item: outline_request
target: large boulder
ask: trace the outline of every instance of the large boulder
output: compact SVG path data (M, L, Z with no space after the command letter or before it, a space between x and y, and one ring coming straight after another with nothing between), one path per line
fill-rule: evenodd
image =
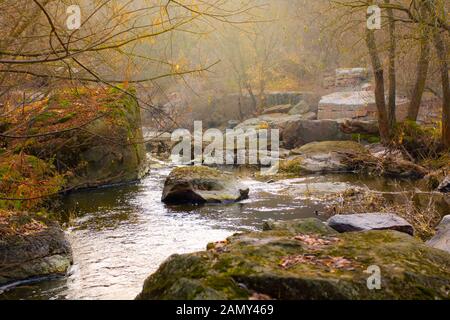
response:
M337 215L330 218L327 222L328 226L339 232L353 232L358 231L381 230L394 230L405 233L410 235L414 235L414 227L404 219L392 213L366 213L363 214Z
M227 173L211 168L199 166L193 166L191 167L179 167L173 170L165 182L162 198L162 201L167 204L194 204L217 203L224 203L237 202L248 198L249 193L249 189L242 187L231 173Z
M318 118L319 120L328 119L348 119L371 120L377 120L377 111L374 92L364 91L351 91L349 92L336 92L323 97L322 98L319 103ZM397 109L397 119L404 120L406 117L405 111L409 105L409 101L405 98L401 97L397 97L396 101Z
M264 232L252 232L235 235L224 241L208 245L208 251L182 255L173 255L160 266L159 270L146 280L142 291L136 299L144 300L256 299L260 298L285 300L400 299L449 299L450 273L450 254L427 246L418 240L405 234L390 230L339 234L316 219L307 219L280 223L267 224ZM381 272L381 290L369 290L371 271L375 265Z
M362 145L352 141L326 141L324 142L314 142L290 151L294 156L288 159L280 161L278 167L280 173L295 175L301 175L309 173L344 172L350 172L360 170L361 163L372 158L370 154Z
M111 102L109 106L112 110L113 118L102 118L94 122L87 127L88 132L78 134L77 140L84 145L71 154L67 153L75 163L74 174L69 181L70 185L83 188L122 183L132 182L141 178L145 173L146 158L141 123L140 109L138 104L135 99L126 95L121 95L118 99Z
M4 142L9 150L20 150L24 153L54 164L58 170L66 179L66 188L77 189L129 182L137 180L144 174L146 157L142 135L140 108L136 99L131 95L116 89L90 88L68 88L59 90L55 90L49 98L31 104L23 111L16 110L7 119L10 126L15 129L11 133L11 137ZM24 118L34 119L27 126L20 125ZM11 138L31 135L27 140ZM19 111L26 114L18 116ZM134 91L129 87L128 92Z
M303 100L300 102L289 110L291 111L287 112L291 115L304 114L311 112L311 109L309 105L306 101Z
M427 246L428 245L435 248L446 251L450 253L450 215L446 215L443 219L437 228L437 232L435 236L427 242Z
M342 122L335 120L307 120L301 120L288 123L280 132L282 143L285 148L292 149L312 142L331 141L351 140L353 136L342 131L341 126Z
M0 285L4 285L10 283L33 278L60 275L65 275L72 263L72 253L70 245L66 239L63 230L55 223L44 223L27 215L16 213L7 213L3 212L0 215Z

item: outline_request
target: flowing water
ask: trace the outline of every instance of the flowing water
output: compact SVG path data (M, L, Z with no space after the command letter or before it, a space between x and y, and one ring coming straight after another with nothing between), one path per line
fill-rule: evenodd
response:
M0 299L133 299L141 290L144 280L167 258L172 254L204 250L208 242L219 241L239 231L260 229L263 222L269 219L283 220L317 216L324 208L325 204L314 197L329 192L339 193L353 184L362 185L355 177L316 176L271 183L258 182L244 174L244 182L251 190L250 199L241 203L228 205L170 207L163 204L160 199L165 178L170 173L171 167L160 167L152 171L150 175L138 184L118 187L84 191L69 195L65 200L65 206L70 214L67 236L73 248L74 264L68 277L25 284L0 294Z

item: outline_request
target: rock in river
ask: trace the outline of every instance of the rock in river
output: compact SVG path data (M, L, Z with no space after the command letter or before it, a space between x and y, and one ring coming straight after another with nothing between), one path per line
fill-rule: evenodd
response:
M224 241L208 245L207 251L183 255L173 255L160 266L159 270L146 280L142 291L137 298L143 300L166 299L170 300L231 299L249 299L262 296L283 300L364 299L449 299L450 275L450 254L424 245L421 241L400 232L389 230L339 234L315 218L281 223L268 224L263 232L252 232L235 235ZM382 274L382 290L369 290L367 284L369 275L366 270L373 265L380 267Z
M450 253L450 215L446 215L443 219L437 228L437 232L435 236L430 240L427 243L429 246L446 251Z
M64 233L56 223L51 223L45 224L27 215L20 214L4 215L0 221L0 285L32 278L56 275L64 275L72 264L72 253L69 242L65 238Z
M181 167L174 169L166 180L163 192L162 201L167 204L181 204L190 203L194 204L215 203L220 203L237 202L248 198L249 190L240 186L234 175L211 168L199 166L193 166L191 167Z
M322 142L311 143L291 151L295 156L286 160L280 161L279 168L280 173L299 175L303 173L330 172L348 172L358 170L361 162L371 158L370 153L361 145L355 142L349 141L328 141Z
M394 230L405 233L410 235L414 235L414 230L412 225L402 218L392 213L367 213L361 214L338 215L334 216L328 220L328 226L339 232L353 232L358 231L381 230Z

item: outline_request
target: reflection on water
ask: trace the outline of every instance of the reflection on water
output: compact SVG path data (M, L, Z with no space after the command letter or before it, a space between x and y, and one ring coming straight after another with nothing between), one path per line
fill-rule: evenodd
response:
M172 254L203 250L208 242L221 240L238 231L258 229L266 219L293 219L314 216L324 208L324 204L314 199L314 195L323 192L339 192L354 184L361 185L355 176L326 177L320 176L270 183L264 183L249 179L244 179L251 191L250 199L239 204L227 205L167 207L160 200L164 180L170 171L170 167L152 171L151 175L138 184L113 188L86 191L72 194L66 198L66 206L73 216L67 231L73 250L75 263L68 278L59 279L21 286L5 293L0 298L47 299L132 299L138 294L146 277L157 269L162 262ZM388 188L383 181L374 181L375 188Z

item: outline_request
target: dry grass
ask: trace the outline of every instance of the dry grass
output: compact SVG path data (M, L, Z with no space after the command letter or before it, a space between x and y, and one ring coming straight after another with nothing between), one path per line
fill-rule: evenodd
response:
M442 196L435 196L431 193L403 192L384 193L380 192L366 191L358 192L353 190L341 195L339 201L328 207L327 214L331 215L342 214L351 214L375 212L390 213L394 213L408 221L414 228L416 232L416 236L424 240L431 238L435 233L435 227L443 217L440 208Z

